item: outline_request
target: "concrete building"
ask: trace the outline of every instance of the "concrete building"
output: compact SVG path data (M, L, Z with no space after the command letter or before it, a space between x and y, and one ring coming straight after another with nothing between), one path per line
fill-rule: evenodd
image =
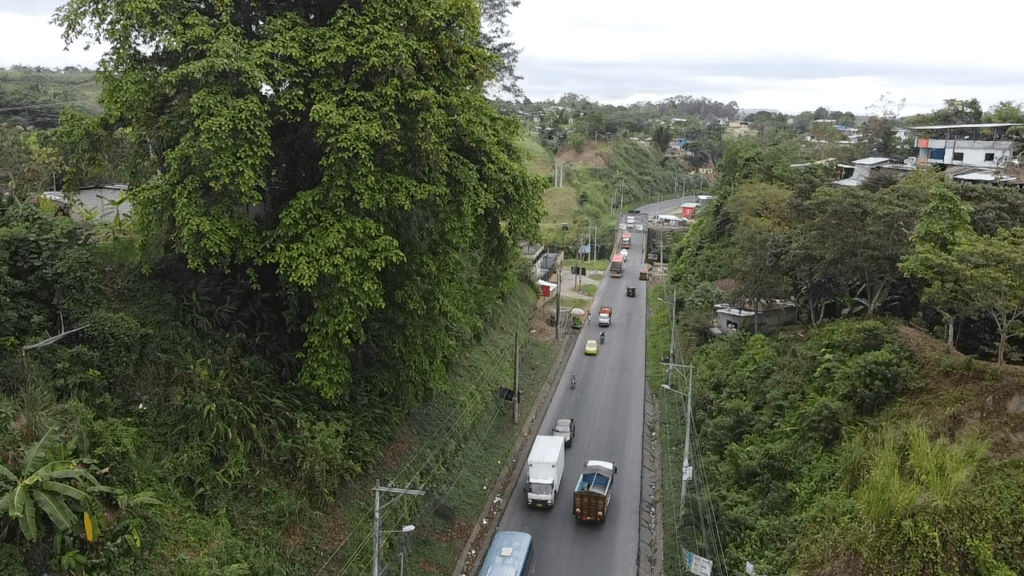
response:
M870 157L853 161L852 164L837 164L838 168L842 170L842 178L833 184L842 186L855 187L861 185L870 177L886 170L898 172L900 176L913 170L914 166L899 162L886 157Z
M760 305L758 310L740 307L736 309L728 304L715 304L716 317L715 323L711 330L712 334L716 336L732 333L742 330L750 332L765 333L775 332L784 325L795 323L798 318L798 308L794 301L788 300L774 300Z
M105 224L113 222L118 214L123 219L131 214L131 203L123 199L129 185L119 184L112 185L79 189L74 195L67 195L62 191L50 191L42 194L47 198L66 208L74 220L81 221L89 220L98 223Z
M916 157L918 165L967 166L982 168L998 168L1006 166L1013 160L1012 142L1005 136L1008 128L1024 125L1016 123L989 123L987 124L973 124L918 126L908 129L915 135Z
M747 122L739 121L730 121L725 130L725 135L731 137L738 137L751 134L755 134L757 133L756 129Z

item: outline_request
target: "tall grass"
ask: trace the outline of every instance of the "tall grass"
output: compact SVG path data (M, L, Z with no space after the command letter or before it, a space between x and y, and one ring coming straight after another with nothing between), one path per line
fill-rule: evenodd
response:
M944 507L954 503L975 475L989 445L975 433L968 433L954 443L943 437L932 442L924 428L916 426L888 425L881 429L874 454L874 461L866 480L856 491L856 499L860 509L866 518L873 521L883 521L905 518L918 506Z

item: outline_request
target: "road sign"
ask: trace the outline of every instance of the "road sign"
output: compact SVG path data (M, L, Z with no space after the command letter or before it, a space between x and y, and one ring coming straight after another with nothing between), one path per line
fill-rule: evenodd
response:
M693 466L683 466L683 481L688 481L692 480L693 472Z
M698 556L692 553L687 552L687 566L691 573L700 576L711 576L713 563L711 560Z

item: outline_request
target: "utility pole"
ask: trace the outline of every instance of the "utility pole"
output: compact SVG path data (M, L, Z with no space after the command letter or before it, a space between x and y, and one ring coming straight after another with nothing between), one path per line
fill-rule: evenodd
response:
M559 330L560 318L560 308L561 286L561 265L559 265L557 272L556 305L555 331L556 341L560 340Z
M676 313L676 303L677 287L674 287L673 296L672 311L671 328L670 347L669 360L670 364L675 364L675 335ZM671 369L670 367L669 378L669 384L671 387Z
M671 387L673 369L678 368L689 368L689 379L687 396L686 424L684 440L684 460L682 468L680 505L680 516L685 516L685 503L688 482L692 479L692 467L689 462L692 409L693 367L692 362L688 365L675 364L675 343L676 305L676 293L674 289L672 312L672 324L670 342L670 350L668 366L668 384L664 387L676 393L681 393Z
M519 418L519 335L520 330L517 324L515 336L515 351L514 374L514 394L513 401L514 423L518 424Z
M382 507L380 503L380 497L382 492L386 492L401 495L410 495L421 496L426 493L420 490L416 490L393 488L380 486L379 479L374 487L375 497L374 528L373 567L373 576L380 576L380 550L382 542L381 519L381 513Z
M659 273L663 273L664 269L663 264L664 242L664 236L665 232L664 227L660 227L658 231L658 235L660 244L659 255Z
M688 482L692 479L692 468L689 462L692 401L693 373L692 360L689 369L689 383L687 397L687 402L686 423L684 445L684 459L682 472L681 491L681 516L685 515L685 502Z

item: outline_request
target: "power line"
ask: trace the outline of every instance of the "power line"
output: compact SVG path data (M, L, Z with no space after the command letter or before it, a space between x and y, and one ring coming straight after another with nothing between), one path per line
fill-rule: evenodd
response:
M63 107L71 104L88 103L93 102L90 100L78 100L76 101L71 101L48 104L40 104L19 106L0 109L0 112L4 112L37 108L54 107Z
M459 429L460 425L474 406L467 406L459 416L457 420L451 427L416 472L411 477L409 484L429 465L438 451L447 444L448 439ZM342 568L340 574L345 574L349 568L372 537L372 533L362 539L359 545L351 554L348 560ZM401 476L423 452L439 431L444 429L443 425L423 446L417 454L407 462L405 466L394 478ZM501 368L501 363L495 363L482 381L489 382ZM347 543L349 538L345 539L335 550L318 572L318 575ZM530 317L525 309L516 321L517 331L519 324ZM500 401L495 411L492 415L489 427L502 405ZM382 522L392 512L389 508L382 516ZM368 520L370 512L362 518L363 523ZM451 422L452 416L444 423ZM479 399L483 396L479 394L475 397ZM504 336L509 337L506 331Z
M717 517L714 510L714 502L710 495L710 491L703 459L698 437L694 429L694 435L695 449L698 460L698 471L700 478L702 492L704 496L708 501L709 523L713 530L715 547L713 549L717 554L722 565L723 571L728 574L725 554L719 527L717 521Z
M359 545L349 558L349 559L343 567L340 573L342 575L346 574L349 568L362 550L370 541L372 537L372 532L363 538ZM445 436L439 443L435 452L441 449L454 432L459 429L459 425L468 413L470 408L466 408L460 417L458 422L456 422ZM435 454L431 454L412 477L414 478L419 475L422 471L433 459ZM496 408L494 414L492 414L491 421L487 424L489 426L502 406L499 402ZM391 512L391 508L383 513L381 520L383 522ZM490 376L492 376L499 368L497 364L496 367L491 371ZM468 428L462 431L462 433L468 432ZM450 487L446 489L450 491ZM336 549L335 554L338 553ZM445 497L447 494L446 490Z

